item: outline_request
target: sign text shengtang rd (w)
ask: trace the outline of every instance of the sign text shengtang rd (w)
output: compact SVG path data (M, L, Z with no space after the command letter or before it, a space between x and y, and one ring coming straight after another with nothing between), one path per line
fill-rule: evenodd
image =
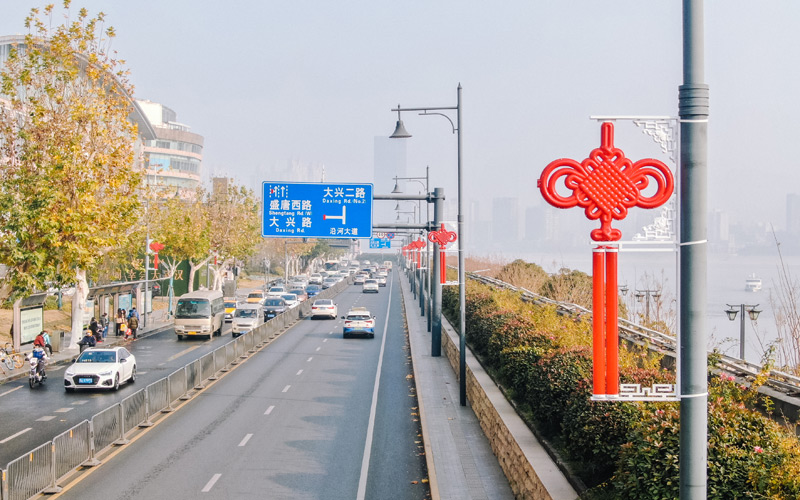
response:
M372 216L373 184L338 184L316 183L263 182L263 200L262 237L344 238L370 238L372 233Z

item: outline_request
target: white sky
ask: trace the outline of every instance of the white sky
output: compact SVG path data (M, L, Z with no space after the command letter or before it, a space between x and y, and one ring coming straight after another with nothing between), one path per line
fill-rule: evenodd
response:
M681 1L675 0L457 1L453 0L255 1L146 0L126 1L74 0L73 11L84 5L93 13L102 10L119 34L114 45L131 70L136 97L163 103L178 112L178 120L205 137L204 167L236 178L269 180L271 170L293 159L325 165L329 181L361 182L372 177L374 137L392 133L396 118L391 107L455 106L457 83L463 84L464 183L467 199L477 199L488 214L494 196L519 196L521 208L542 202L535 183L545 165L560 156L582 160L599 142L599 127L589 115L676 115L681 74ZM800 191L795 145L800 109L800 3L796 0L710 0L706 2L706 83L710 84L709 169L709 209L722 208L732 218L785 224L785 194ZM424 175L424 165L431 165L432 186L442 186L455 199L456 141L445 119L406 114L403 121L414 136L408 143L408 175ZM44 4L22 0L3 0L0 34L24 33L23 20L30 7ZM635 160L647 156L665 159L655 144L619 126L616 144Z

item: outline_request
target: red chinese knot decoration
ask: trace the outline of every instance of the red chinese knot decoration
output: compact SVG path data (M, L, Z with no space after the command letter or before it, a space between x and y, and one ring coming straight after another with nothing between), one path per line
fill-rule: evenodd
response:
M589 157L580 162L570 159L559 159L552 162L544 169L538 181L538 186L545 200L555 207L564 209L578 206L583 207L588 220L600 220L600 228L590 231L591 240L605 243L593 248L593 398L598 399L619 396L618 341L618 312L617 263L618 246L612 243L621 239L621 231L611 227L611 221L625 219L630 208L637 207L648 209L658 207L668 201L674 189L673 174L663 162L650 158L633 162L625 156L624 152L614 146L613 123L602 123L601 128L601 146L591 151ZM641 194L651 185L651 178L655 185L654 192L648 196ZM561 182L569 194L565 196L557 192Z
M154 269L157 270L159 265L158 254L159 251L164 249L166 246L161 243L153 241L149 244L149 248L154 252Z
M456 232L446 230L444 224L441 224L441 229L436 231L432 231L428 233L428 240L439 245L440 251L440 283L444 284L446 281L446 260L445 251L447 244L457 241L457 236Z

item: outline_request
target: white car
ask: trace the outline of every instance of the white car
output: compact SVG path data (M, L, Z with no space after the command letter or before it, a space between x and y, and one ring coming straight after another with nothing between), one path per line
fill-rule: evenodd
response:
M379 285L377 279L365 279L362 290L362 293L367 293L371 292L378 293L379 291Z
M362 334L370 338L374 338L375 317L370 315L370 313L365 307L354 307L346 315L341 318L345 320L343 327L343 338L347 338L354 334Z
M264 321L263 307L259 304L244 304L235 310L232 327L232 337L234 338L246 333L260 326Z
M281 286L274 286L269 289L267 293L267 296L275 297L279 297L286 293L286 291L285 287Z
M384 288L387 284L387 279L385 275L382 275L378 274L375 279L377 282L379 286L384 286Z
M94 347L85 350L66 370L64 374L64 384L66 392L71 392L76 389L91 388L104 388L118 390L120 385L126 381L135 382L136 376L136 363L135 356L124 347L118 347L100 348Z
M287 293L280 296L283 298L286 304L286 308L291 308L297 306L300 302L296 294Z
M326 277L323 281L322 286L323 290L331 287L337 284L339 279L331 277Z
M319 273L314 273L309 276L309 284L314 284L321 285L322 283L323 278L321 274Z
M327 317L331 319L336 319L338 312L337 306L331 299L319 299L314 301L311 311L311 318L314 319L318 317Z

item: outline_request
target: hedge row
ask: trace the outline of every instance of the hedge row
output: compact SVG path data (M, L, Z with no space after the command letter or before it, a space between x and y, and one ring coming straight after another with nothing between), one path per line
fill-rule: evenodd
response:
M591 326L589 322L558 315L554 309L525 303L515 294L470 282L467 288L466 313L466 337L469 345L541 433L556 444L590 488L583 496L594 499L678 499L679 477L679 404L667 402L591 402ZM743 498L800 498L800 447L794 433L753 409L758 381L749 388L737 385L731 376L723 375L709 380L708 498L724 500ZM620 380L649 386L655 383L674 383L674 376L660 368L660 357L651 353L623 348L620 352ZM447 287L443 297L443 310L457 326L458 296L456 289Z

